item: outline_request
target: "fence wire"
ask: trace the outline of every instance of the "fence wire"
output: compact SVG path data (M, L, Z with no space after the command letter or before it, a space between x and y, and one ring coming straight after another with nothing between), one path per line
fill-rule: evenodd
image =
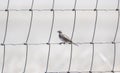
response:
M52 17L53 15L52 19L51 28L49 37L47 45L48 43L49 47L47 60L46 69L45 73L47 73L49 68L49 63L51 51L51 46L50 41L51 43L51 38L53 31L54 23L55 17L55 13L54 8L55 0L53 0L52 7L51 12L52 10Z
M93 42L94 42L95 35L96 31L97 24L98 14L97 8L98 4L98 0L96 0L96 3L94 11L96 12L96 14L95 21L93 34L91 43L92 45L92 55L91 64L89 72L91 73L93 68L94 59L94 55L95 47Z
M25 61L23 73L27 72L26 71L27 64L28 58L29 48L28 43L31 31L32 27L33 16L33 12L32 8L33 9L34 1L35 0L32 0L31 6L31 10L30 8L29 11L31 11L31 16L29 28L26 40L24 44L25 46L26 44L26 48Z
M71 41L73 39L75 30L76 21L77 11L94 11L96 12L94 26L92 38L91 42L83 42L75 43L80 45L85 44L91 44L92 48L91 59L91 63L89 71L85 71L91 73L95 71L93 71L94 61L95 45L96 44L113 44L113 50L114 48L113 55L113 64L111 70L112 71L103 71L104 72L120 72L120 71L115 71L116 55L116 44L120 44L120 42L116 42L116 38L118 34L119 26L120 13L119 8L119 0L118 1L118 3L116 9L99 9L97 8L98 6L99 1L97 0L96 1L95 9L76 9L77 1L78 0L75 0L74 4L73 9L55 9L55 0L53 0L51 9L33 9L34 4L34 0L32 0L30 9L9 9L10 0L8 0L7 4L7 8L4 10L0 10L1 12L4 11L5 11L7 16L6 19L6 24L4 36L3 41L1 44L2 47L3 45L3 59L1 73L4 73L5 62L6 52L6 46L9 45L14 45L12 46L21 45L25 45L26 47L25 57L25 61L24 66L23 73L26 73L27 63L28 59L27 61L29 54L29 45L48 45L49 47L48 54L47 52L47 57L46 68L45 73L55 73L53 72L49 72L49 64L51 52L51 44L55 44L62 45L59 43L51 43L51 39L52 37L53 31L55 24L54 25L55 19L55 12L58 11L73 11L74 15L73 26L71 37ZM9 20L9 16L11 11L30 11L31 13L31 17L29 25L29 29L27 35L27 37L24 43L7 43L6 40L7 35L8 31ZM34 15L34 11L50 11L52 12L52 16L51 27L49 36L48 41L49 42L43 43L28 43L30 35L32 28L32 23ZM94 40L96 32L97 26L98 17L99 11L117 11L118 13L117 23L116 30L114 36L113 41L109 42L95 42ZM70 55L69 59L69 63L67 73L72 73L71 68L72 64L73 48L74 48L72 44L70 43L67 44L71 44ZM80 72L74 72L77 73L82 73ZM61 73L59 72L54 72L57 73ZM102 72L102 71L98 71L98 72ZM63 73L65 72L60 72Z
M73 39L75 30L76 20L76 8L77 0L75 0L74 5L73 12L74 10L74 16L73 27L72 31L71 40ZM70 57L69 65L68 68L68 72L66 73L70 73L71 66L72 62L73 50L73 44L71 44Z
M6 39L8 28L9 15L9 11L8 8L9 10L9 5L10 1L8 0L7 4L7 8L5 10L7 13L6 24L4 36L3 41L1 45L4 47L3 54L3 61L2 66L1 73L4 73L5 62L6 50L6 44L5 46Z
M116 71L113 69L115 69L116 57L116 42L115 44L117 35L118 32L119 24L120 15L119 8L119 0L118 0L118 4L116 10L117 12L118 10L118 16L116 29L113 41L112 43L114 47L114 51L112 52L114 52L113 63L112 69L111 72L112 72Z

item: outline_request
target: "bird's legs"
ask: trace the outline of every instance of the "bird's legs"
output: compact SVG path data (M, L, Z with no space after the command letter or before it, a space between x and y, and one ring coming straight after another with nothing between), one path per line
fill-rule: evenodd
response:
M61 42L58 44L62 45L60 44L65 44L65 42Z

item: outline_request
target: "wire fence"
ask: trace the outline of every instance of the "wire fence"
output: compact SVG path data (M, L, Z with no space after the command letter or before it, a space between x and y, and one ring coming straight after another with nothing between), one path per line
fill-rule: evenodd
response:
M29 9L9 9L10 0L8 0L7 7L5 10L0 10L1 11L6 11L7 15L6 16L6 24L4 36L3 43L2 41L1 46L5 47L4 48L3 55L3 59L1 73L5 73L4 72L6 53L6 46L9 45L15 45L13 46L20 45L24 45L26 46L26 50L25 57L24 66L23 73L26 73L27 61L29 53L29 45L49 45L48 56L47 55L46 68L45 73L54 73L52 72L48 72L49 67L49 63L51 54L51 44L56 44L61 45L61 43L51 43L51 39L53 32L53 31L55 24L54 25L55 17L55 12L58 11L73 11L74 13L73 27L71 36L71 40L73 39L76 25L76 19L77 13L75 12L80 11L92 11L96 12L94 23L94 26L92 38L91 42L82 42L76 43L80 45L85 44L91 44L92 46L91 61L91 63L89 71L85 71L90 73L95 72L94 70L93 72L94 58L95 58L94 56L95 50L94 52L95 48L95 44L113 44L114 46L114 54L113 63L111 71L96 71L97 72L120 72L120 71L115 71L116 55L116 44L120 44L120 42L116 42L116 38L118 33L119 25L120 12L119 9L119 0L118 0L118 4L116 8L117 9L97 9L99 1L100 0L96 0L96 4L94 9L76 9L77 1L78 0L75 0L74 4L73 9L54 9L55 4L55 0L53 0L51 9L33 9L34 4L34 0L32 0L31 4L31 8ZM9 12L11 12L12 11L30 11L31 13L31 17L29 25L29 29L27 35L25 43L6 43L6 37L8 32L9 18ZM34 16L34 11L50 11L52 12L52 16L51 27L49 34L48 42L42 43L28 43L29 38L31 34L30 35L32 27L32 23ZM118 20L117 21L116 32L115 32L113 41L109 42L95 42L94 39L96 34L97 24L98 17L99 11L117 11L118 13L118 18L117 18ZM70 57L69 61L68 70L65 72L60 72L63 73L72 73L71 69L72 63L73 57L72 59L73 53L73 46L71 43L71 49L69 55ZM57 73L61 73L59 72L54 72ZM77 73L81 73L79 72L74 72Z

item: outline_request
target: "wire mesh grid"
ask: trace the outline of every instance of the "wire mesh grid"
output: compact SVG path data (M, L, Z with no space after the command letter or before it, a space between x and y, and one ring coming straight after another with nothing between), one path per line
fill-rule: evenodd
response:
M96 3L94 9L76 9L77 1L79 0L74 0L74 4L73 8L69 9L55 9L55 1L57 0L53 0L52 2L51 9L33 9L34 4L35 0L32 0L30 9L9 9L10 1L11 0L8 0L7 4L7 8L3 10L3 9L0 10L1 12L5 12L7 16L6 19L6 24L4 36L3 41L1 44L2 47L3 45L3 55L1 73L5 73L4 70L5 72L6 56L6 47L10 45L18 46L16 45L22 45L26 46L26 48L24 64L23 72L21 73L26 73L27 63L28 62L29 48L30 45L36 46L37 45L48 45L49 47L49 51L48 49L47 56L46 67L44 72L47 73L77 73L86 72L93 73L91 72L96 73L103 72L113 72L111 73L117 72L115 73L120 72L120 71L116 71L115 69L116 63L116 45L119 44L120 44L120 42L116 42L116 38L118 34L119 26L119 16L120 18L119 9L119 0L118 0L117 4L118 2L116 9L98 9L98 6L99 0L96 0ZM73 12L74 15L73 20L73 24L72 29L71 40L73 40L74 34L76 27L76 20L77 12L82 11L91 11L95 12L94 29L90 29L93 30L92 37L91 41L89 42L82 42L76 43L80 45L84 44L88 44L92 46L92 50L91 57L90 66L88 71L80 71L82 72L75 71L71 71L72 62L73 58L73 44L69 44L71 45L70 49L69 58L68 64L69 63L67 70L63 72L51 72L47 71L49 70L50 59L51 53L51 45L62 45L59 43L52 43L51 40L53 32L53 30L55 25L54 21L55 23L55 12L57 12L58 11L69 11ZM29 28L28 30L26 39L24 43L7 43L6 40L8 39L6 39L8 32L8 27L9 29L8 25L9 25L10 12L13 12L11 11L17 12L22 11L26 11L30 12L30 18L31 18L29 22ZM34 11L43 11L43 12L45 11L52 12L52 19L51 26L49 34L48 42L42 43L28 43L30 35L31 35L32 23L33 23ZM96 42L94 41L96 33L98 19L99 11L112 11L117 12L117 22L116 31L115 31L113 40L110 42ZM95 71L93 70L95 55L95 48L96 50L95 45L97 44L111 44L115 47L112 48L114 49L113 52L113 60L112 58L113 62L112 65L111 70L107 71Z

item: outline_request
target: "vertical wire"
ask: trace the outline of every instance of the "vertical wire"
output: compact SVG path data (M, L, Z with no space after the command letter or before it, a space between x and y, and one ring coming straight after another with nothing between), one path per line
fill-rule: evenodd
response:
M31 17L30 21L29 30L27 36L26 43L27 43L30 36L32 24L33 16L33 11L31 11Z
M31 9L33 9L34 1L35 0L32 0Z
M6 49L6 45L4 45L3 56L3 60L1 73L5 73L4 72L5 60Z
M55 14L54 10L55 0L53 0L52 7L51 12L52 10L52 23L50 32L48 41L47 45L48 43L49 47L47 59L46 69L45 73L49 72L48 71L49 62L50 58L51 48L51 44L50 43L53 30L54 22L55 18Z
M115 43L118 31L119 27L119 21L120 17L119 12L119 0L118 1L118 3L116 11L118 11L118 15L117 24L116 30L112 44L114 45L114 54L113 61L112 72L114 72L115 65L116 57L116 43Z
M91 62L90 71L89 72L91 73L93 68L94 57L94 53L95 49L94 48L94 44L92 44L92 58Z
M7 11L9 8L10 0L8 0L7 5Z
M92 71L94 58L94 42L93 44L94 40L95 34L97 22L98 14L97 10L96 12L96 16L95 23L93 36L92 41L90 44L92 44L92 58L91 62L90 71Z
M27 66L28 54L29 48L28 43L27 45L30 35L32 26L33 16L33 9L32 11L33 8L34 0L32 0L31 9L28 10L31 11L31 16L29 28L26 41L24 44L25 46L26 44L26 49L25 58L25 62L23 72L24 73L26 72L26 66Z
M114 37L114 40L112 41L115 41L117 36L119 25L119 17L120 19L119 10L119 0L118 1L118 7L117 5L118 13L118 17L116 30Z
M96 34L96 28L98 15L97 7L98 3L98 0L96 2L96 6L94 10L95 11L96 11L95 23L94 28L92 39L92 42L94 42L95 32Z
M75 8L76 10L77 0L75 0L74 6L74 10Z
M3 43L0 45L4 46L3 55L3 61L2 66L1 73L4 73L5 61L6 51L6 47L5 43L8 30L8 26L9 14L9 9L8 11L10 1L8 0L7 5L7 9L4 11L7 11L7 15L6 24L4 36Z
M98 16L97 5L98 7L98 0L96 0L96 3L94 11L96 11L95 23L94 28L92 39L92 42L89 44L92 44L92 58L91 62L90 71L89 72L91 73L93 68L94 56L95 47L93 42L94 42L95 35L96 31L97 22Z
M76 21L76 9L75 11L76 8L77 0L75 0L74 7L73 12L74 10L74 20L73 27L72 31L71 40L73 39L75 29ZM72 60L73 52L73 44L71 42L71 44L70 57L69 65L68 69L68 73L70 72Z
M32 11L33 8L34 0L32 0L31 9L28 10L31 11L31 17L30 21L29 30L27 36L26 43L27 43L30 36L32 26L33 14L33 9Z
M52 7L53 10L55 5L55 0L53 0Z
M26 49L25 58L25 65L24 66L23 73L25 73L27 64L28 54L28 45L26 45Z
M114 53L113 62L112 71L110 72L114 72L115 65L116 57L116 43L114 43Z
M51 27L50 34L49 38L48 43L50 43L52 34L54 22L54 9L53 11L54 8L54 2L55 4L54 0L53 1L51 12L52 10L53 12L52 24Z
M55 14L53 10L53 14L52 23L50 35L48 43L49 47L47 60L46 69L46 73L47 73L48 69L49 61L50 57L51 45L50 43L51 39L52 32L54 23L54 18Z
M11 1L8 0L7 9L4 11L7 11L7 15L6 24L4 37L3 41L3 45L5 43L7 34L8 28L8 24L9 16L9 12L8 7L9 9L9 2Z

